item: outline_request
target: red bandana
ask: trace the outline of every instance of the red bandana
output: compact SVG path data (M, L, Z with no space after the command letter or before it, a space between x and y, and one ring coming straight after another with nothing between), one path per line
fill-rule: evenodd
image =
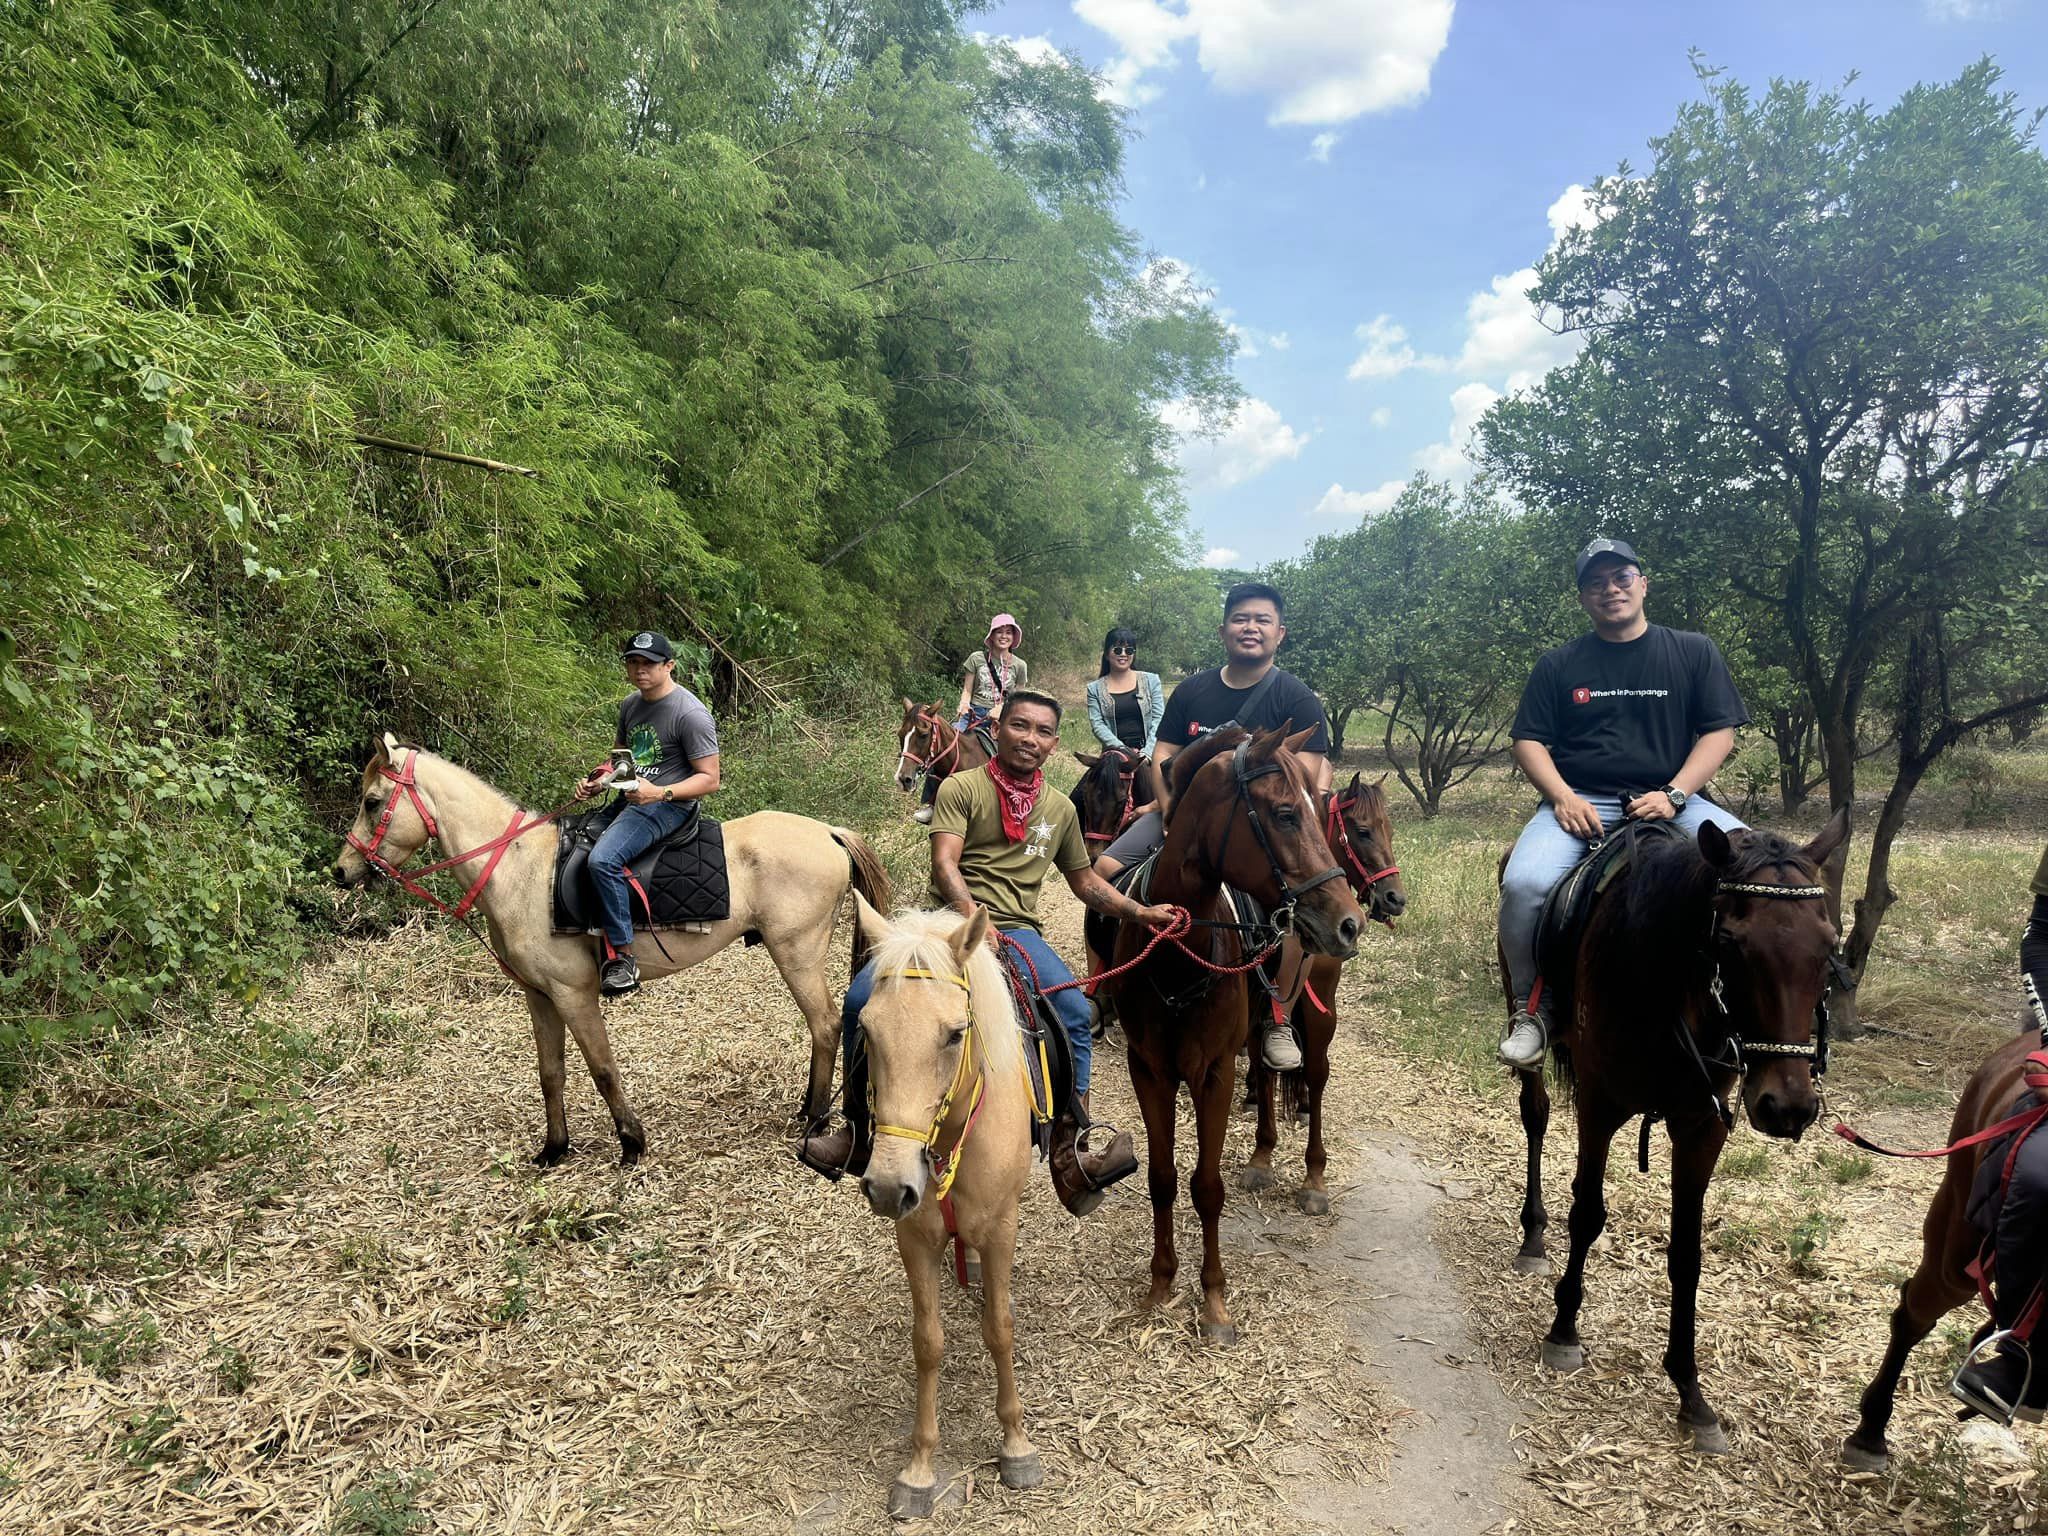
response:
M1002 826L1007 839L1012 843L1023 841L1027 834L1029 821L1042 792L1044 779L1042 771L1035 770L1029 780L1021 782L1009 776L995 759L991 759L986 765L987 772L997 790Z

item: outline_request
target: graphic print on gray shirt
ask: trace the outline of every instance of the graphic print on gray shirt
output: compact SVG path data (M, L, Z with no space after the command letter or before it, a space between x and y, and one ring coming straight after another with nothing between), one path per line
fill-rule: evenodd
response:
M657 785L676 784L691 775L691 762L719 754L716 725L706 706L689 690L679 686L661 698L650 703L637 693L621 702L615 746L631 749L643 779Z

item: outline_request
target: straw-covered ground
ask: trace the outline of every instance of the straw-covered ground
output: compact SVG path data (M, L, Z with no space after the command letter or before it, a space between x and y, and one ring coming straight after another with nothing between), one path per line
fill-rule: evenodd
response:
M829 1188L790 1161L780 1141L803 1061L797 1014L763 955L739 950L611 1010L612 1035L652 1146L640 1168L621 1173L603 1107L572 1067L572 1161L538 1174L539 1103L524 1012L465 937L419 926L341 949L286 998L202 1034L166 1034L143 1051L148 1073L68 1069L63 1096L31 1094L4 1149L15 1188L89 1118L211 1127L247 1098L276 1099L273 1134L188 1161L171 1214L128 1213L148 1252L98 1274L1 1226L0 1411L0 1531L239 1531L875 1530L905 1447L912 1387L905 1294L890 1232L847 1187ZM1348 969L1331 1117L1332 1185L1341 1213L1363 1132L1398 1129L1452 1172L1438 1238L1468 1301L1471 1337L1522 1408L1520 1506L1500 1529L1520 1531L1969 1532L2038 1528L2038 1438L2012 1463L1963 1452L1939 1377L1972 1320L1958 1313L1908 1372L1886 1476L1849 1476L1836 1461L1939 1170L1736 1132L1710 1196L1700 1332L1703 1373L1735 1447L1715 1462L1684 1450L1662 1373L1666 1149L1658 1138L1649 1177L1633 1172L1632 1131L1610 1174L1611 1239L1589 1269L1586 1372L1557 1379L1535 1364L1549 1283L1510 1274L1521 1152L1507 1086L1487 1064L1499 1007L1490 964L1491 866L1520 802L1510 786L1481 784L1437 821L1398 823L1413 915ZM1194 1334L1196 1223L1182 1204L1183 1294L1163 1315L1141 1312L1150 1222L1138 1180L1084 1224L1065 1217L1040 1179L1029 1194L1017 1282L1020 1383L1048 1480L1028 1495L995 1484L992 1382L969 1298L947 1283L943 1447L967 1498L937 1528L1300 1529L1285 1496L1304 1479L1372 1486L1399 1445L1404 1406L1379 1384L1357 1322L1373 1301L1316 1264L1329 1225L1296 1215L1286 1182L1260 1205L1231 1186L1232 1209L1281 1241L1235 1243L1226 1256L1242 1345L1205 1349ZM2020 891L2041 839L2040 759L2026 758L2024 792L1985 826L1974 789L1935 786L1930 823L1905 841L1894 882L1904 894L1864 1003L1877 1035L1837 1053L1829 1107L1886 1139L1931 1145L1969 1068L2005 1027ZM1568 1112L1552 1128L1553 1247L1561 1246L1572 1150ZM1119 1048L1098 1070L1099 1102L1133 1120ZM261 1063L288 1037L318 1069L265 1078ZM1078 950L1074 904L1052 892L1055 941ZM105 1204L115 1183L104 1162L79 1198ZM1249 1123L1238 1122L1228 1163L1249 1153ZM911 844L892 831L889 852L907 874Z

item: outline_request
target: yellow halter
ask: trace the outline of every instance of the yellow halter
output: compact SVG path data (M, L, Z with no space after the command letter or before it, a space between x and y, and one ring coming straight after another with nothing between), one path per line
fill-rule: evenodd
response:
M975 1060L975 1022L972 1005L972 987L968 976L908 968L877 975L878 981L886 977L944 982L957 986L969 994L968 1023L961 1041L961 1056L955 1075L940 1100L929 1128L924 1131L877 1123L873 1127L875 1136L889 1135L917 1143L926 1149L932 1165L935 1198L944 1199L950 1192L958 1171L959 1158L982 1102L987 1083ZM942 1154L938 1148L939 1136L971 1071L973 1080L966 1121L952 1149ZM870 1116L874 1118L874 1090L871 1076L867 1094Z

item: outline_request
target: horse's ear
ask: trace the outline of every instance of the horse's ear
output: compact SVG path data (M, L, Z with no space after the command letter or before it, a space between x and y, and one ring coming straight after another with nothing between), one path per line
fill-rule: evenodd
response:
M971 917L953 935L950 942L956 960L964 972L967 962L977 948L984 944L989 930L989 915L986 908L977 903Z
M1718 869L1725 869L1732 860L1733 850L1727 834L1714 822L1703 822L1698 831L1698 845L1703 856L1710 865Z
M1851 815L1846 806L1835 812L1819 835L1805 846L1804 853L1814 862L1829 893L1831 913L1838 915L1852 829Z
M1373 782L1373 788L1382 790L1389 776L1389 772L1384 772Z
M380 750L387 760L395 762L402 746L398 739L393 733L387 731L381 734Z
M905 715L907 716L913 713L917 707L907 695L900 698Z
M1312 726L1286 736L1283 744L1289 752L1299 752L1305 744L1315 733L1318 727ZM1291 725L1291 720L1287 723Z
M864 946L870 950L888 936L890 930L888 920L879 912L856 889L856 913L857 931Z
M1102 759L1100 754L1092 755L1078 751L1074 754L1078 761L1091 770L1098 766Z
M1263 760L1274 756L1283 744L1292 727L1292 718L1290 717L1275 729L1250 733L1248 756L1253 759Z
M1362 773L1355 771L1349 786L1349 793L1355 796L1362 793Z

